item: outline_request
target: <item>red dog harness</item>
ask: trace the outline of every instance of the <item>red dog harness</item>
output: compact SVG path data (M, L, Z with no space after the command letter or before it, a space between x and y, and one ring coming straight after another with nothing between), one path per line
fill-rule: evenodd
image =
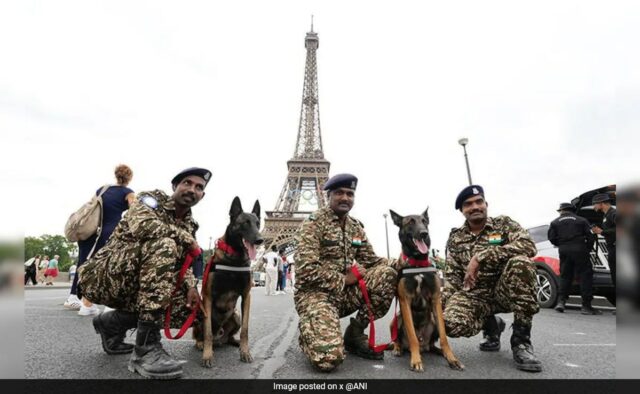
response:
M166 311L164 329L165 336L169 339L180 339L184 334L192 325L196 317L198 309L200 305L200 300L198 300L191 313L175 336L171 335L170 326L171 303ZM190 250L186 257L178 276L172 296L179 290L187 270L192 264L194 258L200 255L200 249L195 251ZM203 297L207 282L209 273L213 265L215 250L207 262L204 271L202 284L201 297ZM236 251L222 239L216 240L216 249L222 250L225 254L233 256L237 255ZM218 265L214 268L218 270L239 271L249 271L251 267L235 267L222 265Z

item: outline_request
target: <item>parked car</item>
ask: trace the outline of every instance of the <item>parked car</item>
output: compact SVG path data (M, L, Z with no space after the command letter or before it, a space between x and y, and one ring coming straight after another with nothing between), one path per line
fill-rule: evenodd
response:
M548 239L549 224L545 224L527 229L534 240L539 253L533 258L536 265L538 286L537 299L542 308L552 308L557 304L560 282L560 266L558 249ZM616 295L612 280L608 263L608 254L606 242L602 236L598 237L590 253L590 262L594 270L593 283L593 294L606 297L609 302L615 305L616 301ZM577 215L584 217L592 224L601 225L603 215L594 211L591 200L596 193L610 193L613 198L612 204L615 205L615 186L607 186L602 188L592 190L574 198L571 202L577 209ZM579 294L579 281L576 277L573 283L571 294Z

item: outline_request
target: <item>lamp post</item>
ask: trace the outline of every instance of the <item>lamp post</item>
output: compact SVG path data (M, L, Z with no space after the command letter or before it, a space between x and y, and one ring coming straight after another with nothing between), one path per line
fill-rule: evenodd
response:
M383 216L385 220L385 228L386 242L387 258L390 259L389 246L388 230L387 219L388 215L385 213Z
M469 185L472 185L472 180L471 176L470 169L467 152L466 150L466 146L468 143L468 138L462 138L458 140L458 143L463 147L465 160L467 172L468 177Z
M209 239L209 251L211 251L212 243L212 236L210 236Z

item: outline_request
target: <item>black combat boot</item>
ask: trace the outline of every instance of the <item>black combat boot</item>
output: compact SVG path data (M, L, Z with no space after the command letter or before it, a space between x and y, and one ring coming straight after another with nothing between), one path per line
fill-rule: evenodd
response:
M593 308L590 301L588 302L583 302L581 309L581 313L584 315L601 315L602 313L601 311Z
M374 352L368 345L368 337L364 333L364 329L366 328L366 324L360 323L356 318L351 318L350 323L345 332L344 339L344 346L347 351L354 354L359 357L376 360L380 360L384 358L384 352Z
M512 325L513 333L511 339L511 344L514 360L518 369L531 372L539 372L542 370L542 366L539 360L535 356L533 352L533 347L530 340L531 327L523 325L519 323L515 323Z
M145 377L156 379L175 379L181 377L183 372L181 363L171 358L163 348L161 344L160 327L159 322L138 320L137 328L136 343L127 368L132 372L136 372Z
M110 355L127 354L133 351L134 345L123 342L128 329L136 328L138 314L134 312L128 312L116 310L112 310L98 315L93 318L93 325L96 332L101 335L102 346L105 352Z
M506 326L504 320L497 316L492 315L487 318L483 327L483 333L484 341L480 343L479 348L482 351L499 351L501 346L500 341L500 337Z
M564 313L565 309L566 300L562 299L560 299L554 309L558 312Z

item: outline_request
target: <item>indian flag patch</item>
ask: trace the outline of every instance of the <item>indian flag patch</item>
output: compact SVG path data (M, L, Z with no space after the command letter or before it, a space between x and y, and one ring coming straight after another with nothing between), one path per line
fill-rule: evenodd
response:
M357 246L361 246L362 244L362 239L360 238L353 238L352 243L352 245Z
M491 233L493 234L489 234L489 244L496 245L498 245L502 243L502 237L500 233Z

